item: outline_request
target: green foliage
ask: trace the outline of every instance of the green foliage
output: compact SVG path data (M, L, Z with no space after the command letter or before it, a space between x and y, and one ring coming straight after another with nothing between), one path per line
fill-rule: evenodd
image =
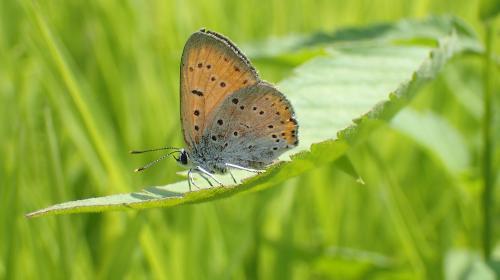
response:
M492 31L487 44L480 43L483 33L479 1L295 1L225 1L221 0L125 2L121 1L43 2L23 1L0 1L0 164L0 279L132 278L176 279L189 278L239 278L412 279L498 278L498 223L493 219L490 241L491 258L480 258L484 243L482 217L486 206L492 217L500 217L498 181L492 180L489 203L482 203L483 97L484 83L494 94L500 87L496 59L499 49ZM203 26L229 36L251 56L263 78L277 83L297 108L298 118L302 126L301 147L283 158L284 162L232 188L217 188L185 193L188 184L178 176L175 162L166 160L146 173L134 174L132 169L157 156L131 157L128 149L169 145L181 146L178 104L178 64L182 47L189 34ZM70 212L184 205L179 207L25 219L25 213L60 201L70 201ZM496 114L490 114L492 147L498 146L500 127ZM491 169L497 178L500 149L491 149ZM491 113L500 106L498 99L491 93ZM487 84L484 80L483 62L489 61ZM446 13L456 16L427 16ZM99 197L82 202L77 199Z

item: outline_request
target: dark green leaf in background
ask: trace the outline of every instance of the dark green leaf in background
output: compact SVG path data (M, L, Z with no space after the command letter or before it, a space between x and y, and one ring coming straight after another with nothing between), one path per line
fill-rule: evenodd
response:
M491 20L497 16L500 11L500 1L498 0L481 0L480 3L481 3L480 8L480 18L485 21L490 20Z

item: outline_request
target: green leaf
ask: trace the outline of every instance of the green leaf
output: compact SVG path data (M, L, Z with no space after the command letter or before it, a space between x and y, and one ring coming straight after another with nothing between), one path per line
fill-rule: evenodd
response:
M187 182L183 181L163 186L151 187L138 192L73 201L59 204L30 213L26 216L31 217L54 214L168 207L182 204L197 203L228 197L238 193L262 190L278 184L322 165L334 162L349 174L355 175L355 171L342 159L349 147L361 141L377 127L375 120L388 120L412 98L423 84L436 76L441 67L454 55L470 50L475 38L457 30L439 39L434 46L427 44L394 42L380 39L385 33L367 32L373 28L368 27L366 33L373 34L362 42L356 39L363 29L359 29L355 32L347 30L340 31L343 35L343 45L330 42L323 43L321 54L295 69L291 77L281 82L278 86L290 99L295 108L300 127L299 131L300 143L296 149L281 157L281 162L268 168L264 173L257 175L238 172L236 176L244 181L235 187L228 176L219 177L226 186L209 188L202 180L198 180L201 188L190 191ZM439 20L435 28L440 30L443 20Z
M455 32L460 41L455 42L460 45L459 47L472 52L482 52L483 48L472 29L464 21L452 16L446 16L436 17L432 16L420 21L407 19L394 23L382 23L360 28L358 27L342 29L331 33L323 32L310 35L295 35L284 38L274 38L249 45L245 48L246 53L254 59L258 59L266 60L270 58L280 61L286 61L303 62L313 54L321 53L321 49L326 46L337 45L346 46L369 42L422 45L437 46L437 41Z

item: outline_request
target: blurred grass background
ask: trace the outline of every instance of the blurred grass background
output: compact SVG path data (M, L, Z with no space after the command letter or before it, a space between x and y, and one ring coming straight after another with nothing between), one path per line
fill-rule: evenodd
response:
M334 30L346 26L361 26L407 18L422 18L432 14L453 14L463 19L483 37L482 23L479 19L479 1L221 1L45 1L41 2L0 0L0 262L0 278L7 279L119 279L246 278L283 279L326 278L349 279L439 279L457 270L468 270L471 263L459 261L463 254L473 260L481 251L481 130L482 58L472 55L454 59L436 80L427 86L410 106L411 110L432 112L436 120L449 124L463 140L466 159L460 170L453 169L431 149L390 124L385 124L365 143L352 150L349 155L366 184L362 185L330 165L266 191L203 204L138 212L112 213L60 216L29 220L24 217L25 213L57 202L137 190L144 186L160 185L179 180L175 173L180 168L169 160L143 174L134 174L130 171L147 161L146 157L135 158L126 153L130 149L169 145L182 146L179 118L179 61L183 45L190 34L203 26L226 35L239 45L276 36ZM255 62L262 77L273 82L283 75L283 67ZM494 131L497 145L500 128L496 120ZM495 207L493 217L500 217L500 208ZM500 156L497 150L493 158L498 164ZM494 219L498 234L500 220ZM497 186L494 201L500 196ZM498 93L498 80L493 90ZM498 101L492 106L498 110Z

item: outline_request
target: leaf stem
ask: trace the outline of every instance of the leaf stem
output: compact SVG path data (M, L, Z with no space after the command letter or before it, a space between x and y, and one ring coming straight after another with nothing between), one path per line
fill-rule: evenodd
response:
M491 63L493 39L493 27L491 21L487 20L484 23L486 34L485 38L486 50L484 56L484 69L483 80L484 92L483 99L484 105L483 128L483 164L482 171L484 188L483 186L483 206L483 256L486 261L491 260L491 254L493 230L492 224L493 203L493 181L492 158L493 150L492 139L493 103L493 93L491 85Z

